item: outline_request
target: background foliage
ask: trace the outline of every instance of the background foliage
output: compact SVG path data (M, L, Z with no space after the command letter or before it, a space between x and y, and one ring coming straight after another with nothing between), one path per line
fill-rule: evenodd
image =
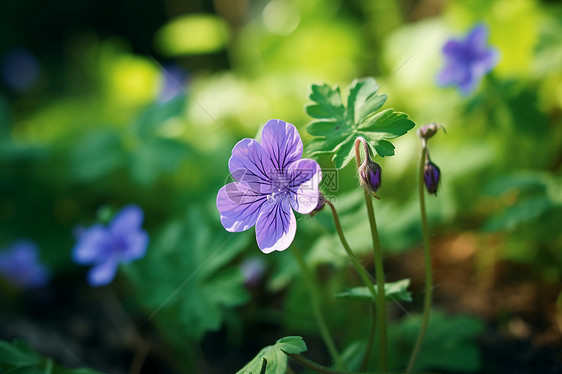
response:
M228 180L228 159L233 145L243 137L254 137L268 119L279 118L297 125L310 153L326 170L338 167L337 185L324 184L324 193L335 200L350 244L371 267L368 225L353 167L344 151L332 162L332 155L315 153L312 120L326 117L312 106L315 91L339 86L347 107L348 88L356 78L375 76L382 111L391 108L409 115L399 123L401 134L415 124L442 122L448 131L432 139L431 156L443 173L439 196L428 203L435 253L437 306L446 312L435 314L418 369L492 373L505 354L497 345L521 344L532 352L530 359L550 368L558 364L562 324L562 7L559 2L534 0L454 1L225 0L144 2L60 1L46 5L36 0L2 2L0 8L0 249L19 238L31 239L40 247L40 258L53 272L52 284L42 289L23 291L1 282L0 369L12 368L7 356L23 355L34 365L49 365L45 355L68 367L90 367L107 373L142 372L237 372L261 350L284 336L304 335L310 357L328 361L307 305L306 289L289 253L260 254L252 232L229 234L220 226L215 204L217 190ZM377 212L389 281L411 277L412 303L390 304L392 364L403 368L403 351L413 343L422 296L419 249L421 237L416 196L416 162L419 149L415 128L389 146L382 134L374 149L385 158L376 157L384 171ZM314 218L299 216L295 245L303 251L322 283L324 312L348 363L357 362L365 328L354 315L366 314L365 305L332 297L359 284L337 242L329 213L323 211ZM122 268L113 285L93 290L85 283L85 269L70 261L76 228L109 218L113 212L130 203L138 204L145 211L145 227L151 238L147 256ZM491 44L499 50L500 62L469 97L436 85L436 75L443 65L441 47L449 38L460 38L478 21L489 27ZM256 255L265 269L250 283L241 266ZM39 355L32 354L25 343L7 343L14 339L26 341ZM342 112L350 127L357 124Z

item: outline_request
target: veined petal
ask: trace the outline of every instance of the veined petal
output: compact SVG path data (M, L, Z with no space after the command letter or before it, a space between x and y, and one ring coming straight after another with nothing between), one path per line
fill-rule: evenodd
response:
M262 191L267 192L270 190L271 180L269 173L274 169L269 157L260 144L255 140L246 138L238 142L233 149L231 158L229 160L229 170L235 180L239 182L244 182L257 192Z
M109 259L97 264L91 268L88 274L88 283L92 286L103 286L109 284L114 279L117 269L119 262L113 258L109 258Z
M319 184L322 178L322 172L320 166L315 160L307 159L302 159L292 163L287 172L287 173L291 181L290 186L291 191L296 194L289 200L293 209L302 214L307 214L314 210L318 203L319 193Z
M261 211L256 223L256 235L257 243L261 251L267 254L276 251L282 251L288 248L295 236L296 230L296 220L289 203L286 199L275 202L267 202L262 205Z
M261 144L264 150L271 160L274 166L277 171L283 171L292 163L302 158L303 148L302 141L298 132L294 125L285 122L281 120L269 120L264 126L261 136Z
M244 231L255 225L262 205L266 200L266 195L255 191L247 183L241 182L234 182L228 184L220 189L217 195L216 205L221 217L221 222L227 231L234 232Z
M107 228L99 224L96 224L85 230L80 236L77 243L72 252L72 256L74 261L79 264L87 264L95 262L102 258L104 258L108 256L111 244L111 234Z
M142 210L139 206L133 205L128 205L122 209L117 213L109 225L111 233L117 237L125 237L131 233L135 232L139 229L142 224L144 215Z

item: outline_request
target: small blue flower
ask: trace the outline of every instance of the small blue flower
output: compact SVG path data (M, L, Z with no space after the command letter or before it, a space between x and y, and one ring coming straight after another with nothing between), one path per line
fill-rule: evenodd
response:
M92 264L93 266L88 274L88 283L92 286L100 286L107 285L114 279L119 263L128 263L134 260L141 258L145 255L149 239L147 234L141 227L143 220L143 212L141 208L135 205L131 205L122 209L113 219L107 227L101 224L96 224L80 232L77 243L72 252L73 260L79 264Z
M437 78L439 84L443 86L453 85L457 86L464 95L472 93L476 88L481 78L487 73L492 70L499 60L499 55L497 49L487 47L487 40L488 32L487 27L483 24L479 24L473 28L467 36L465 40L450 40L444 45L443 50L446 61L445 67L440 72Z
M7 250L0 252L0 276L4 278L16 286L23 288L36 288L46 285L50 279L50 273L46 266L40 263L38 257L38 250L35 244L30 241L23 240L12 243Z

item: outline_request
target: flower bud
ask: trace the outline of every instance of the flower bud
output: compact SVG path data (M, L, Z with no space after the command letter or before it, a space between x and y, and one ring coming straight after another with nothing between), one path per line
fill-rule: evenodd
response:
M360 185L372 192L375 197L379 199L378 195L376 193L381 185L381 180L382 170L379 164L371 160L368 154L363 163L359 169L359 175Z
M319 190L318 200L317 204L313 211L308 214L312 217L323 209L325 205L325 195L321 192Z
M436 195L438 187L440 180L440 170L434 163L429 160L426 160L424 168L424 180L428 193Z
M418 136L422 139L427 140L436 134L439 129L441 128L445 131L443 126L439 124L435 123L430 123L432 124L425 125L418 129Z

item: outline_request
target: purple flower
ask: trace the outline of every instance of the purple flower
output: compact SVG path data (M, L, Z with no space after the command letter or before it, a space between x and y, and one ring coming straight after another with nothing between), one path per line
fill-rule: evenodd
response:
M488 32L485 24L479 24L470 31L465 40L450 40L444 45L443 50L446 60L446 65L441 71L438 76L438 83L443 86L452 85L457 86L464 95L469 94L474 91L481 78L497 64L499 55L496 49L487 47L487 36Z
M134 260L141 258L145 255L148 243L148 234L141 229L143 218L143 211L137 205L129 205L122 209L113 219L107 227L101 224L96 224L79 232L78 241L72 252L73 260L79 264L92 264L93 266L88 274L88 283L93 286L102 286L108 284L113 280L118 266L120 262L128 263Z
M34 288L46 285L50 279L50 273L46 267L38 261L38 250L34 243L25 240L21 240L13 243L6 251L0 252L0 275L11 283L22 288Z
M261 137L261 144L255 140L246 138L237 143L233 149L228 168L236 182L230 183L220 189L217 196L217 207L221 217L221 222L227 231L234 232L245 231L255 225L257 243L262 252L283 251L292 243L296 230L296 221L293 209L302 214L308 214L316 208L319 194L318 185L322 176L320 167L316 161L309 159L301 159L303 150L302 141L294 125L280 120L270 120L264 126Z

